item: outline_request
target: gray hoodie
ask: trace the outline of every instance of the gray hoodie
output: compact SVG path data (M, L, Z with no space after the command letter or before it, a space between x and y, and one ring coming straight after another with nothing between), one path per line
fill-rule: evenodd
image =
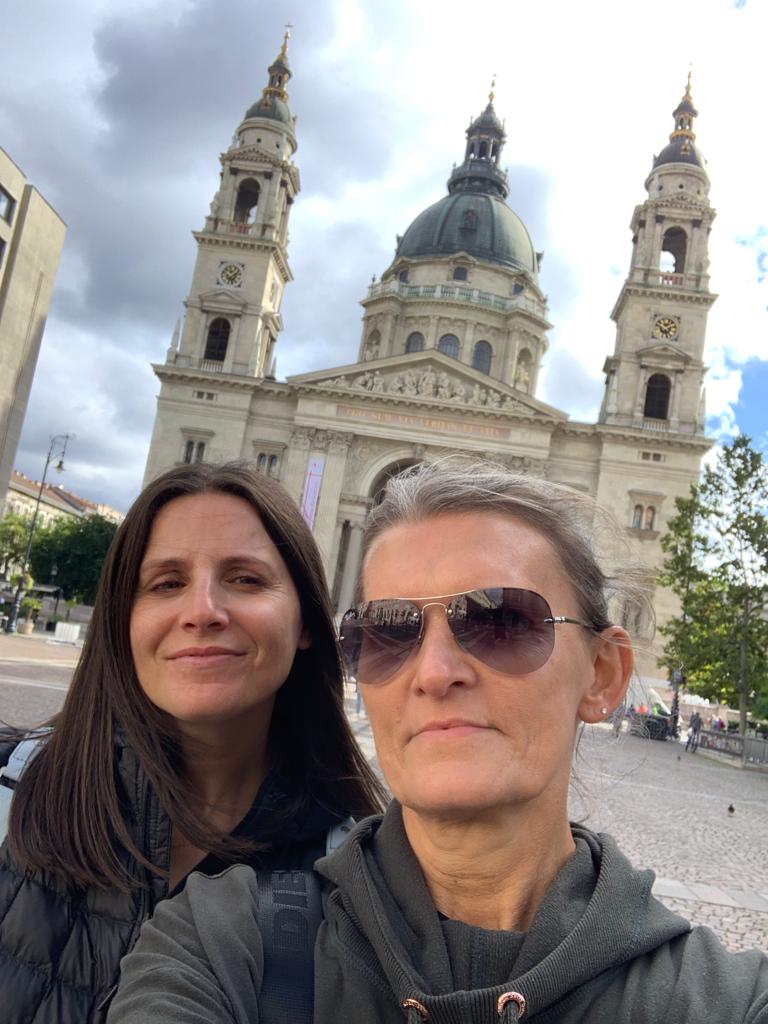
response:
M427 1018L433 1024L472 1024L534 1020L539 1024L646 1024L721 1021L730 1024L768 1024L768 959L758 952L728 954L710 930L691 927L651 896L652 872L634 870L610 837L573 827L576 850L551 885L527 933L494 932L442 919L431 902L423 876L405 835L400 808L395 802L384 817L361 822L341 848L315 865L325 882L324 917L315 946L315 1024L415 1024ZM253 871L237 866L215 879L192 875L180 897L160 905L133 953L123 961L123 980L109 1016L109 1024L258 1024L258 998L263 960L255 912L257 889ZM516 994L499 1014L498 1001L506 992ZM527 1007L520 1015L520 995Z

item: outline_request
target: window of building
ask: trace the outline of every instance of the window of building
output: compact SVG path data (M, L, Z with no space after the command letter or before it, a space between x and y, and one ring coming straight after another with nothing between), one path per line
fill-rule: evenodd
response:
M459 355L459 340L454 334L446 334L441 337L438 343L438 350L454 359L458 359Z
M492 349L490 343L484 340L480 340L475 344L473 352L472 367L486 374L490 374L492 355Z
M260 451L256 457L256 467L258 472L267 475L274 477L278 477L279 463L279 456L274 453Z
M468 275L468 269L465 267L455 267L453 271L453 279L459 281L467 281Z
M407 339L405 349L405 353L418 352L423 350L425 341L423 333L417 331L410 334Z
M634 507L632 524L633 528L638 529L642 528L643 514L643 506L637 503Z
M402 283L407 283L409 279L409 273L407 269L404 269L399 272L398 276L398 280Z
M4 239L0 238L0 267L2 267L3 259L6 246L6 243Z
M0 186L0 217L10 224L12 220L15 207L15 201L7 191Z
M226 356L228 341L231 329L229 321L222 317L218 317L212 321L209 327L204 356L205 361L206 360L223 362Z
M648 506L645 510L643 525L644 530L654 530L656 511L653 506Z
M649 377L647 384L644 411L644 417L665 420L668 416L669 403L671 388L671 381L665 374L654 374Z
M243 224L254 223L260 194L260 186L256 180L250 178L245 180L239 185L234 214L234 222Z
M660 269L664 272L684 273L687 247L687 237L685 231L678 227L671 227L665 232L662 244L662 249L660 257Z

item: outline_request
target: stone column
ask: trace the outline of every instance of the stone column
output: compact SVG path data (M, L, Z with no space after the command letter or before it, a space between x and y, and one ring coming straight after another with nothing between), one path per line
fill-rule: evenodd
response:
M314 535L319 547L325 568L327 579L332 580L334 567L330 564L332 555L333 537L338 517L338 510L346 465L347 454L354 435L346 433L318 431L311 450L325 450L327 453L314 528Z
M299 505L302 495L304 480L306 473L310 447L316 430L308 427L298 427L293 430L288 448L285 457L283 473L281 475L281 483Z
M361 524L350 523L350 528L344 572L339 594L337 611L342 614L353 605L354 597L354 591L359 568L362 548L363 528Z
M671 429L676 431L679 427L679 414L682 378L682 371L678 370L669 375L671 380L671 391L669 403L668 415Z
M430 315L425 342L425 349L431 349L436 347L437 335L437 329L438 319L437 315Z

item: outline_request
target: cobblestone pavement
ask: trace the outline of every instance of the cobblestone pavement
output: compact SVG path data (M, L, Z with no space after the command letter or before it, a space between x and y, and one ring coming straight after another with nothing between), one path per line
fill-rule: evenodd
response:
M42 636L26 636L0 634L0 722L17 726L33 726L44 722L59 710L65 698L67 687L80 652L79 648L73 645L57 643Z
M696 924L708 925L731 951L758 948L768 951L768 774L743 770L683 752L684 745L647 740L622 734L617 741L607 727L585 729L575 761L575 782L570 811L572 819L614 836L625 854L638 867L651 867L657 876L654 892L668 907ZM356 738L375 767L375 750L366 716L357 712L354 700L347 698L347 711ZM735 807L734 815L727 813L730 803Z

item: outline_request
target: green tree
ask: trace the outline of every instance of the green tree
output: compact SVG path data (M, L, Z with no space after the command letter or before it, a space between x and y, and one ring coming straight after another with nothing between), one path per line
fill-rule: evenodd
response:
M29 532L30 519L16 513L7 513L0 521L0 576L6 576L15 568L20 567L25 550Z
M676 511L661 542L666 556L658 581L671 588L680 601L681 615L660 629L665 639L665 663L671 669L682 667L689 690L739 707L741 732L745 732L749 705L760 708L768 695L768 623L765 618L768 599L768 468L761 453L752 448L749 437L740 436L722 450L714 468L707 468L699 485L694 485L688 498L676 500Z
M117 527L109 520L97 514L81 518L70 517L58 520L50 527L36 533L30 556L30 567L35 578L43 583L51 580L53 565L57 567L56 582L61 588L63 598L93 605L102 564Z

